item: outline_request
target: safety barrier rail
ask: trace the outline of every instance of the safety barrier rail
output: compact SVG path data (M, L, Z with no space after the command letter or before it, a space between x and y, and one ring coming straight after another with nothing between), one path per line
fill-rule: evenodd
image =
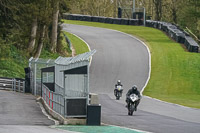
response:
M23 92L24 94L25 90L25 83L24 79L16 78L10 78L0 77L0 91L2 88L2 90L6 89L4 90L11 90L19 92Z

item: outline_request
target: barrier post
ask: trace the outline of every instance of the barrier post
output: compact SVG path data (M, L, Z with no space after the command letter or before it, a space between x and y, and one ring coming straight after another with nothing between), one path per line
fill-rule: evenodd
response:
M14 79L14 91L16 91L16 79Z
M25 81L23 81L23 93L25 93Z
M18 92L20 92L20 80L18 80Z

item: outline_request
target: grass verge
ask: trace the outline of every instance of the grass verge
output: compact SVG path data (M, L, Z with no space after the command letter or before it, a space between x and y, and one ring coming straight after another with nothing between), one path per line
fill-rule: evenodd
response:
M85 44L86 43L74 35L65 31L64 30L64 34L68 37L71 42L71 43L73 46L75 50L76 55L84 53L89 51L88 46Z
M120 25L100 23L92 22L88 22L68 20L64 20L65 23L92 26L112 29L124 32L137 37L143 40L148 46L151 52L151 78L146 88L145 87L144 95L150 96L165 101L183 105L196 108L200 108L200 53L192 53L185 51L183 47L179 44L175 42L165 35L162 31L152 28L140 26L136 26Z

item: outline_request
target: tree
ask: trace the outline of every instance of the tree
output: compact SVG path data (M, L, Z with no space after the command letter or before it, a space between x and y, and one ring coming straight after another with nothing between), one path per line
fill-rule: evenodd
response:
M44 46L44 42L46 39L46 42L50 42L48 41L49 39L48 35L49 31L47 28L48 27L50 27L52 21L51 17L52 19L52 10L50 1L48 0L42 1L44 0L40 0L40 4L38 6L39 11L38 9L38 11L39 13L37 17L38 17L38 31L40 31L36 33L38 33L37 38L37 43L38 41L37 47L35 47L34 57L39 57Z
M34 49L36 40L37 28L38 25L36 24L38 23L37 20L38 22L37 17L33 18L33 20L31 29L31 33L28 46L28 52L31 53Z
M41 26L40 37L39 36L38 46L36 52L34 56L35 58L39 58L40 55L43 47L44 37L45 37L46 25L45 24Z
M155 20L160 21L162 17L162 0L153 0L153 1L155 8Z
M59 8L59 1L57 0L53 0L52 2L53 8L53 12L52 27L51 42L51 52L55 53L56 52L57 42L57 37L58 33L57 35L58 30L57 32L58 26L58 22Z

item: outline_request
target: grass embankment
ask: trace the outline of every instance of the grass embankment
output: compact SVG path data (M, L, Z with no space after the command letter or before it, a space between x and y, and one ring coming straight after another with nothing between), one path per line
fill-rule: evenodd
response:
M141 39L145 41L149 48L151 52L151 78L146 88L145 87L144 95L150 96L156 98L169 102L191 107L200 108L200 53L192 53L185 51L183 47L166 36L162 31L152 28L140 26L135 26L119 25L100 23L90 22L76 21L68 20L64 20L65 23L92 26L112 29L120 31L136 36Z
M17 77L20 78L24 78L24 67L27 67L28 61L25 56L24 57L22 51L17 50L14 46L9 46L11 47L6 47L8 48L3 50L7 50L12 52L7 52L7 55L3 57L0 57L0 77L6 77L13 78Z
M65 31L64 30L64 34L67 35L67 36L71 42L71 43L73 46L75 50L76 55L84 53L89 51L88 46L84 43L86 42L84 42L80 39L74 35Z
M25 51L21 51L15 48L14 46L10 45L11 46L6 48L8 49L5 49L9 51L10 52L6 52L9 54L5 57L0 57L0 77L19 78L24 78L25 76L24 68L27 67L28 67L28 63L29 57L27 57L27 53ZM68 57L71 56L71 51L68 46L64 37L64 34L61 34L61 38L62 38L61 42L62 46L62 53L53 53L49 52L47 46L44 47L41 53L40 58L53 59L55 59L60 56L64 56ZM62 31L68 36L76 52L76 55L86 52L90 51L89 50L87 46L82 40L75 36L67 32Z

